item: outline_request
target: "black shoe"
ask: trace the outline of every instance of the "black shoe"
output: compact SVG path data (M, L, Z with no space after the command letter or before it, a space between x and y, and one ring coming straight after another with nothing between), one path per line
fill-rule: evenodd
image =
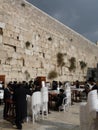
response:
M60 109L60 111L64 111L64 109Z
M22 126L17 126L17 128L18 130L22 130Z
M48 110L48 114L51 114L50 110L49 112Z
M18 130L22 130L22 126L21 128L19 127L17 127Z
M59 111L59 109L55 107L54 109L55 111Z
M17 124L13 121L12 120L12 125L16 125Z

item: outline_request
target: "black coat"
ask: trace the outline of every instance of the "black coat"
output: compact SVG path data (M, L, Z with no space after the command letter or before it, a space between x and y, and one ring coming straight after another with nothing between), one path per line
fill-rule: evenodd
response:
M4 101L5 103L7 99L10 99L11 95L11 93L9 89L10 88L5 88L4 91Z
M97 90L98 93L98 86L96 85L95 84L92 88L92 90Z
M32 95L32 92L28 89L24 88L26 87L21 86L17 86L17 87L14 92L13 97L14 103L15 101L16 113L16 122L22 121L27 115L27 106L26 95L29 94L27 95Z
M60 93L59 95L58 93L57 103L56 101L56 106L57 108L62 105L63 100L66 96L66 94L64 93Z

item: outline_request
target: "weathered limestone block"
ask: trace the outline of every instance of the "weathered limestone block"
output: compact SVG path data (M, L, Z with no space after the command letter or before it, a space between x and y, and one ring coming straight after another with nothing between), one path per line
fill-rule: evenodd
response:
M36 57L33 57L31 58L29 64L30 62L30 67L34 68L36 65ZM27 62L28 62L28 60L24 61Z
M17 80L21 82L22 81L24 81L25 77L25 75L23 73L19 72L18 73L18 79Z
M9 65L3 65L3 70L4 72L8 72L11 71L11 66Z
M20 66L15 67L17 66L11 66L11 70L13 71L22 72L22 67Z
M33 55L33 54L32 50L25 49L25 54L27 55L31 55L29 56Z
M19 60L18 58L17 62L18 66L23 67L24 64L23 61L24 63L23 59L21 59Z
M3 19L3 16L0 12L0 20L2 23Z
M11 57L14 52L15 52L15 48L13 46L5 45L4 46L4 50L8 55L9 56Z
M23 35L19 35L19 40L22 41L24 40Z
M0 35L0 44L2 44L2 35Z
M30 72L31 76L31 78L35 78L37 76L36 73L36 68L32 68L32 71Z
M3 64L5 64L6 58L2 58L4 59L0 58L0 62L1 66Z
M3 36L2 41L3 43L10 44L10 40L8 36Z
M0 23L0 28L4 28L3 29L5 28L5 23L1 22Z
M8 56L7 55L6 51L1 48L0 49L0 59L4 59Z
M18 72L16 71L11 71L10 76L11 79L17 80L18 78Z
M15 26L13 31L18 34L19 34L21 30L19 26ZM23 40L21 36L20 35L20 40Z
M11 67L12 65L16 65L14 66L18 65L18 61L15 59L11 59L10 62Z
M21 54L19 54L15 52L12 54L13 59L22 59L22 58Z
M20 54L25 55L25 50L23 48L19 47L17 47L16 50L17 53Z
M22 68L22 73L24 73L27 69L24 65Z

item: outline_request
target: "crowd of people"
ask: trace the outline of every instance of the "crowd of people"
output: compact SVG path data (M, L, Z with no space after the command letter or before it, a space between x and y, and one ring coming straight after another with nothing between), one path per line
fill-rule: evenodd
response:
M32 95L33 91L31 90L30 89L30 84L27 84L25 81L17 83L15 80L14 82L10 82L8 83L6 88L4 90L4 105L3 118L6 120L8 120L9 116L9 113L11 105L13 104L13 106L15 109L15 113L13 113L14 115L13 114L14 118L14 122L17 127L17 129L21 129L20 130L22 129L22 124L24 120L27 116L27 106L26 95Z
M83 91L79 91L75 90L74 93L74 95L76 101L79 96L79 100L82 101L82 98L83 96L87 99L89 91L91 91L95 89L97 89L98 92L98 81L95 81L93 77L89 77L85 82L81 82L78 80L77 80L74 82L65 81L67 82L62 82L58 81L60 82L54 81L52 83L52 90L54 90L58 89L58 85L60 90L61 89L66 90L66 87L69 86L72 88L74 88L75 86L76 89L83 88ZM73 92L72 95L73 97ZM73 98L72 100L74 100Z
M27 104L26 95L32 95L34 92L39 91L40 91L41 86L40 86L38 81L36 79L33 81L29 81L28 83L25 81L19 82L15 81L11 82L11 81L6 85L8 86L4 88L4 104L3 117L6 121L7 120L9 116L9 112L11 105L12 104L13 104L15 109L14 118L14 122L17 127L17 129L22 129L22 124L24 121L24 120L27 116ZM65 91L67 84L71 86L72 85L76 85L74 86L78 89L81 86L79 81L77 79L73 84L69 82L64 82L62 83L61 81L57 82L58 81L52 81L51 88L53 90L57 90L59 86L59 92L60 92L56 97L55 99L54 99L56 103L55 104L55 110L58 110L59 106L61 105L63 100L66 95ZM87 94L85 95L87 96L89 92L90 91L96 89L98 90L98 82L95 82L93 78L89 78L83 85L84 85L84 89L83 93ZM82 93L76 93L77 96L81 96L80 94Z

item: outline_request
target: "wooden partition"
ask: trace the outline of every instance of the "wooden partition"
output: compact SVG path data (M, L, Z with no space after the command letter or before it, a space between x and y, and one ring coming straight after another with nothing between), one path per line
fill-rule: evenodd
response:
M46 83L46 77L42 76L38 76L37 79L37 80L39 83L40 87L42 87L42 81L45 81Z
M3 84L2 84L5 88L5 75L0 75L0 82L1 80Z

